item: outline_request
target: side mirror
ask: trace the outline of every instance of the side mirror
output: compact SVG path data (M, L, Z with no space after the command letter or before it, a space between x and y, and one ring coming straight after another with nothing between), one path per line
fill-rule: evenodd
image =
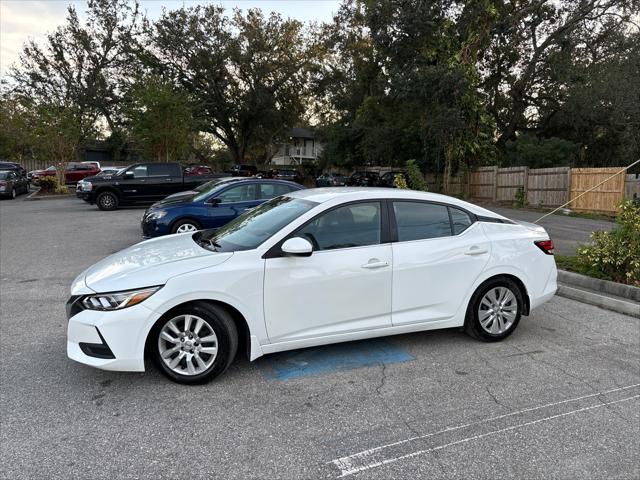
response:
M295 256L306 257L311 256L313 251L313 247L311 243L307 240L303 238L299 237L290 238L283 243L281 249L283 253L287 256Z
M210 206L217 207L221 202L220 198L213 198L207 201L207 202Z
M134 172L132 171L126 171L123 176L126 179L130 179L134 178Z

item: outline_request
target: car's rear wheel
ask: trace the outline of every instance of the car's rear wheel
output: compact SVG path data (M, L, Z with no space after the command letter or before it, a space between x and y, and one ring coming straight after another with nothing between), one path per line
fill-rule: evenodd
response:
M119 204L119 200L116 194L110 191L106 191L99 194L96 199L96 203L99 209L105 211L113 210L117 209Z
M467 332L476 338L485 341L499 341L509 336L516 328L520 320L524 304L523 294L517 284L509 278L497 278L485 282L474 294L471 300L466 327Z
M203 383L211 380L222 374L229 366L235 356L238 344L237 329L230 314L221 307L203 302L198 302L173 311L159 322L151 333L152 351L153 360L165 376L178 383L191 384Z
M192 233L197 231L201 229L201 225L197 222L193 220L189 219L185 219L177 221L173 224L171 232L174 233Z

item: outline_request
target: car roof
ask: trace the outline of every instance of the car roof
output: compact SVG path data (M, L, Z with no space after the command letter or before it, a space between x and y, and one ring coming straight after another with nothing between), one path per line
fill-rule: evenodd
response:
M438 203L445 203L452 206L457 206L467 210L477 215L488 216L495 218L506 219L505 217L473 204L457 198L445 195L435 193L404 189L379 188L375 187L324 187L299 190L285 194L293 198L298 198L320 203L330 202L335 204L344 203L360 200L377 199L416 200L435 202Z

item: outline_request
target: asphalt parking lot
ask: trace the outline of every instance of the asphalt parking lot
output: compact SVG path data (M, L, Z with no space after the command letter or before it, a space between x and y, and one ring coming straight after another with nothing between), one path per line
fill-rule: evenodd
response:
M492 478L640 478L640 322L636 319L557 297L524 319L513 336L498 344L480 343L455 330L421 333L267 356L253 363L237 360L223 377L212 383L194 388L173 384L152 369L143 374L102 372L66 359L66 322L64 308L72 279L85 268L107 255L139 241L141 208L102 212L75 199L36 201L0 201L0 478L24 479L43 478L113 479L118 478L377 478Z

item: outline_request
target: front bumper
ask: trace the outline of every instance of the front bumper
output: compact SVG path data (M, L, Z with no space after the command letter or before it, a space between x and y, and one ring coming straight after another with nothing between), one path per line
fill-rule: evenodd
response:
M149 332L160 315L141 304L121 310L108 311L82 310L76 313L70 308L72 316L69 320L67 334L67 354L70 359L100 369L116 371L145 371L144 358L145 343Z

